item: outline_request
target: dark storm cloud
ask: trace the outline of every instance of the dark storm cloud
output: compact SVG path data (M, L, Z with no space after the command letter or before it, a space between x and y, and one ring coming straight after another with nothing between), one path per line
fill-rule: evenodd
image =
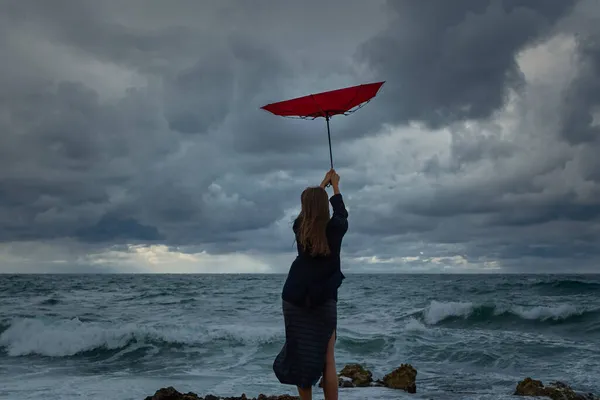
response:
M121 218L109 215L104 215L97 223L92 226L82 228L76 232L77 236L84 241L97 242L123 240L147 241L155 241L163 238L155 227L142 225L132 218Z
M114 104L105 104L99 100L96 92L83 84L65 81L47 85L42 84L25 92L7 93L2 103L9 124L0 140L4 155L1 160L0 192L4 193L0 200L6 213L4 229L19 220L23 237L31 239L77 235L77 231L86 232L87 225L102 229L95 221L113 208L108 191L115 186L126 186L131 183L137 168L148 168L148 163L161 159L177 148L167 137L157 138L156 134L164 124L156 115L150 104L145 104L138 93L131 91L126 98ZM2 236L9 240L11 235L2 229ZM105 230L104 237L110 238L110 234ZM141 237L148 238L144 232Z
M238 186L229 194L213 182L226 172L222 167L236 168L234 147L258 147L255 142L261 142L261 130L251 131L253 117L238 125L233 134L217 131L233 110L248 104L255 93L263 93L268 80L272 85L282 66L280 59L270 50L237 35L230 35L218 46L196 52L195 62L186 67L185 47L174 50L169 29L152 34L99 20L87 3L78 4L68 15L31 4L11 6L10 15L20 22L27 18L40 22L40 29L46 29L52 39L70 43L80 50L113 62L135 65L169 57L173 51L182 53L170 61L181 64L164 69L161 89L128 89L120 100L103 100L87 83L49 80L14 86L14 92L3 91L2 102L6 135L2 137L3 169L0 184L1 201L6 212L1 235L4 240L31 240L56 237L77 237L85 241L120 242L124 241L209 242L213 240L228 240L231 232L256 229L267 225L280 215L279 206L245 199L237 193L245 188ZM260 115L258 101L252 107L255 115ZM189 134L199 134L201 139L189 138ZM188 32L187 43L192 41L193 34ZM196 36L201 47L204 37ZM193 169L186 177L180 174Z
M193 54L199 54L198 48L211 46L208 35L198 36L199 29L178 26L158 27L149 22L142 28L133 28L117 19L121 11L141 11L145 5L143 2L131 3L127 6L115 3L99 3L83 1L59 0L51 3L36 0L28 2L12 1L4 2L3 18L13 27L24 27L49 39L53 42L66 44L79 52L104 61L113 62L130 66L146 73L165 73L179 70L182 65L173 65L173 61L194 60Z
M263 103L266 91L272 90L285 69L283 61L269 49L264 48L239 36L230 36L226 42L226 46L208 54L190 68L180 71L172 78L168 80L165 99L166 117L171 129L184 133L205 133L223 123L226 117L239 111L251 109L251 116L241 114L241 125L233 132L238 132L240 141L249 142L243 138L248 138L257 143L254 133L258 133L260 140L263 129L254 128L251 134L246 134L250 123L258 118L258 109Z
M561 133L565 140L572 144L577 144L593 142L598 142L600 134L600 121L594 121L594 114L600 106L600 38L598 34L591 36L583 33L579 38L579 43L584 66L583 73L575 79L565 95L564 106L564 118ZM594 164L595 174L598 170L598 165Z
M494 257L505 262L505 269L536 268L531 259L567 259L588 260L588 270L596 268L600 203L598 199L597 172L598 132L598 90L599 75L598 30L592 26L580 26L573 19L571 32L576 32L581 62L572 66L582 70L567 89L558 114L548 116L560 122L549 130L541 124L518 133L526 139L507 142L499 127L479 125L494 133L485 135L462 126L451 129L450 159L444 162L435 154L422 164L421 170L428 178L431 189L390 201L397 204L381 213L369 212L369 203L361 203L360 212L371 217L360 219L360 231L381 237L397 235L397 246L405 242L457 244L472 257ZM569 16L577 4L579 17L587 10L588 15L599 12L592 2L503 2L466 1L444 3L424 2L390 2L398 17L387 30L362 46L360 56L376 69L376 77L395 76L396 80L387 83L378 99L383 104L393 104L395 108L377 107L375 112L383 121L420 121L431 127L453 126L453 122L468 119L486 120L506 104L509 87L522 92L524 80L516 60L518 52L556 33L555 26L561 18ZM558 132L571 144L585 143L585 147L570 148L554 144L551 132ZM488 179L469 180L469 175L491 162ZM529 121L531 104L516 104L525 107L521 114L522 121ZM543 144L544 140L555 147L523 148ZM510 163L517 163L523 168L516 173ZM519 260L526 260L530 267L519 265ZM561 189L568 182L571 190Z
M379 102L394 107L380 112L379 116L388 122L423 121L434 127L466 118L485 118L504 104L507 87L521 83L520 72L515 60L516 53L527 45L540 40L548 34L556 20L572 9L576 1L566 0L555 0L539 2L523 1L460 0L447 2L430 0L418 1L389 1L390 12L398 16L385 31L362 45L360 55L376 72L377 77L389 80Z
M171 130L183 133L206 133L209 128L221 123L228 114L228 109L232 102L234 78L234 72L229 63L224 64L218 59L202 62L197 64L189 70L183 71L174 78L168 86L165 100L166 118Z

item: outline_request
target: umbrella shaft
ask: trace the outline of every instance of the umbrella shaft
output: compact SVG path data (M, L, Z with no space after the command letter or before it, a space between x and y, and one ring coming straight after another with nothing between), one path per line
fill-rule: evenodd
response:
M332 170L333 168L333 162L332 151L331 142L330 129L329 120L329 116L326 116L327 129L329 146L330 159L330 163Z

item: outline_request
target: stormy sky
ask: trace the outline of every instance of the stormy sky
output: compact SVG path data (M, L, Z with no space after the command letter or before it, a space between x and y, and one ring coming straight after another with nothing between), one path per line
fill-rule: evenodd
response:
M215 1L166 1L0 0L0 272L286 272L295 253L290 223L298 210L301 190L319 183L330 164L324 120L306 121L276 117L259 109L262 105L292 97L368 82L387 81L376 98L355 114L332 119L333 155L351 220L343 251L344 268L349 272L600 272L600 3L595 0L473 0Z

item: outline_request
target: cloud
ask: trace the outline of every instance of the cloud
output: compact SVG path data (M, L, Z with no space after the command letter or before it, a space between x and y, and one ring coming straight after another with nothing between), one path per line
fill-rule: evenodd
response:
M404 171L403 175L388 178L391 184L362 191L358 213L372 216L359 229L371 235L388 236L396 233L403 248L406 242L447 244L446 252L457 246L458 251L475 259L485 257L493 259L506 270L525 271L541 269L547 271L564 271L582 269L593 271L597 269L597 253L594 249L597 238L600 206L597 200L600 187L588 174L590 144L575 146L565 143L561 135L562 110L564 102L562 95L585 74L587 65L575 61L581 51L576 36L559 35L522 51L515 59L523 75L523 86L511 91L507 103L484 120L470 119L452 123L433 132L422 126L386 133L375 139L364 139L354 154L359 159L380 156L373 170L393 169ZM541 71L527 64L539 59L543 54L551 64ZM388 254L402 254L402 250L390 250Z
M427 1L418 2L408 1L389 2L390 10L397 17L384 31L361 46L360 55L371 66L378 77L395 76L386 88L383 100L395 109L387 122L423 121L434 127L460 120L486 118L503 106L508 89L522 84L522 77L514 55L527 46L542 40L552 33L552 27L556 21L570 11L576 2L555 0L545 2L460 0L453 2Z
M0 241L6 252L0 271L285 272L294 255L291 221L298 212L300 190L318 183L330 162L324 120L301 121L275 117L258 109L264 104L313 92L377 80L387 80L377 99L353 115L331 120L333 150L351 220L344 248L345 265L351 271L535 272L597 270L600 227L598 140L600 121L600 33L592 16L599 11L595 1L420 1L319 3L265 2L219 4L143 2L117 6L111 3L63 0L60 7L42 2L10 2L0 6L0 148Z

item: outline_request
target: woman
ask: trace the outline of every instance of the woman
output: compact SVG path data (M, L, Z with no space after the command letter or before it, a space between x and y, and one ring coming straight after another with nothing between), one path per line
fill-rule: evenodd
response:
M347 213L339 187L340 176L332 168L326 175L319 187L309 187L301 193L301 211L293 224L298 254L291 266L282 293L286 338L285 344L273 363L274 372L281 383L297 385L301 400L312 400L312 388L323 374L323 387L326 400L338 400L338 380L336 372L334 353L337 323L337 293L344 277L340 263L340 252L342 240L348 228ZM330 199L324 187L332 186L334 193ZM332 204L333 214L330 219L329 202Z

